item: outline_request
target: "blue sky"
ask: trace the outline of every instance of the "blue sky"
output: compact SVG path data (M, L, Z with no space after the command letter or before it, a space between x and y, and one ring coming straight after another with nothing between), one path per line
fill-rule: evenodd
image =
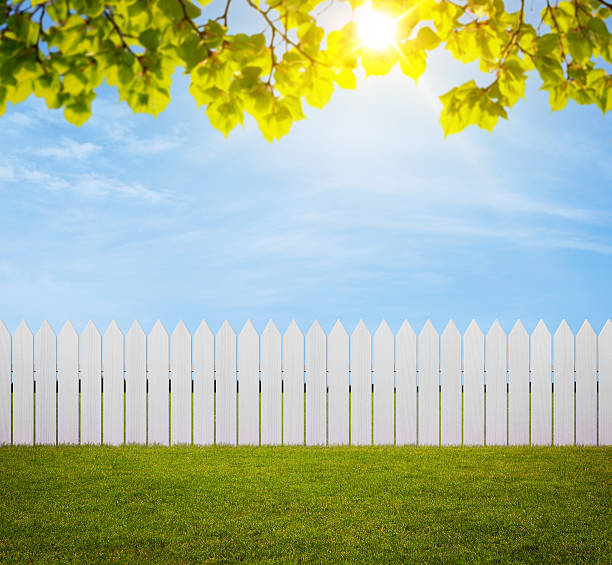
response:
M361 81L358 91L339 91L325 110L308 110L308 119L295 125L290 136L270 146L250 120L226 139L208 124L204 109L197 110L182 76L176 75L170 107L158 118L132 114L112 90L102 88L94 106L94 118L78 129L34 99L9 110L0 120L0 317L12 332L23 317L35 329L47 318L57 331L70 318L79 330L92 318L101 330L114 318L125 332L136 318L148 332L158 317L171 330L181 318L192 331L205 318L215 332L226 318L237 331L249 317L260 331L271 317L283 331L293 318L305 329L317 318L327 331L339 317L350 332L362 317L372 330L384 318L395 331L406 318L418 331L429 317L440 331L451 317L462 331L474 317L485 331L497 317L507 331L519 317L530 331L542 317L552 330L565 317L575 332L586 317L598 332L612 312L612 122L593 107L570 106L563 112L551 113L535 79L530 81L527 96L492 134L474 128L444 140L438 120L441 107L437 97L464 78L466 70L437 54L419 85L399 74Z

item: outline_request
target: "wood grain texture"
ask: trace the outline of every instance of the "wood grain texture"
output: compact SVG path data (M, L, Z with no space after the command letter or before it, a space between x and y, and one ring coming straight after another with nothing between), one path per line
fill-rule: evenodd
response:
M531 336L531 445L552 445L552 346L551 335L544 323L541 319Z
M612 322L607 320L599 336L599 420L598 424L599 434L599 445L612 445Z
M147 444L147 394L146 390L147 378L147 352L146 335L138 322L134 322L126 335L125 344L125 366L126 370L125 383L125 400L126 420L125 424L126 432L126 444ZM157 405L154 401L149 406L150 413L155 414ZM167 407L167 385L166 387L165 403ZM121 397L117 391L117 401Z
M236 334L226 320L217 334L215 347L216 367L216 444L236 445L237 439L236 358Z
M476 322L472 321L465 333L463 342L464 348L464 374L463 378L464 388L463 396L464 400L463 421L463 445L484 445L484 351L484 335Z
M375 445L393 445L395 432L394 407L394 337L387 323L383 320L373 336L373 397L373 440Z
M360 321L351 336L350 350L351 416L351 445L372 445L372 392L371 385L372 379L371 370L372 366L371 355L371 335L364 323Z
M124 337L116 322L112 321L104 334L102 343L103 365L103 443L107 445L119 445L124 444ZM146 426L146 403L144 407L145 421ZM142 361L144 367L144 357Z
M0 445L11 443L11 335L4 324L0 319Z
M326 445L326 424L327 420L326 397L326 337L319 323L315 321L308 332L306 338L306 357L305 361L306 369L306 445Z
M282 445L282 383L281 360L282 345L280 333L272 321L269 321L261 337L261 445Z
M101 443L102 428L101 415L101 336L94 323L90 321L81 335L80 344L81 404L81 444L93 444L97 445Z
M462 374L461 366L462 362L461 335L452 319L441 334L440 343L440 365L441 397L440 401L441 409L441 445L461 445L462 441L462 392L461 388Z
M58 444L79 444L79 439L79 338L74 326L67 321L58 336L58 440Z
M576 336L576 445L597 445L597 383L596 379L597 357L597 337L588 321L585 321Z
M207 323L203 320L193 337L193 389L193 442L197 445L210 445L214 444L215 427L214 422L214 336Z
M428 320L419 336L418 377L418 445L439 445L439 337L432 323Z
M184 323L180 321L172 334L171 341L171 403L170 407L171 419L171 441L172 445L183 444L192 444L192 432L191 428L192 420L192 348L191 335Z
M36 444L49 445L56 445L56 439L56 336L49 323L45 321L36 335L36 391L35 414L35 438Z
M508 396L508 436L510 445L529 445L529 439L529 336L519 319L508 336Z
M349 445L349 336L342 324L338 320L328 336L328 371L329 395L328 399L329 423L328 441L330 445Z
M34 412L33 399L34 363L33 336L26 323L22 321L13 337L13 444L32 445L34 440Z
M283 443L287 445L303 445L305 440L304 386L305 381L304 372L305 368L304 351L304 337L296 322L292 321L283 337L283 385L284 389L283 400Z
M396 337L396 445L417 444L417 339L416 334L408 322L404 321Z
M507 445L507 341L506 334L497 319L493 324L486 336L486 396L485 401L486 429L486 436L485 440L487 445Z
M238 336L238 376L239 384L238 407L238 444L243 445L259 445L259 428L260 424L259 411L259 336L251 322L248 320Z
M555 445L574 445L574 365L575 361L574 354L574 335L564 319L555 333L553 342L554 358L554 422L553 437Z
M154 444L169 445L169 345L168 334L159 319L149 334L147 343L148 391L148 444Z

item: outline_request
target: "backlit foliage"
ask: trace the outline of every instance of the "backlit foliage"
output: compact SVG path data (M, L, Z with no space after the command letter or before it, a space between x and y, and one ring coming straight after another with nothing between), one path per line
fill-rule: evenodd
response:
M303 103L320 109L328 103L335 88L356 88L359 65L370 75L385 75L396 65L415 82L425 70L428 52L442 46L463 63L476 62L482 74L442 95L441 123L445 134L456 133L473 124L491 131L500 117L507 118L509 109L524 95L528 74L538 74L554 111L563 109L570 98L581 104L596 104L604 113L612 109L612 41L609 27L612 5L606 0L535 0L536 8L528 18L524 0L512 12L502 0L373 0L372 7L398 19L394 45L380 52L361 46L354 18L349 17L333 31L322 28L321 14L334 0L231 0L214 11L206 0L31 0L23 2L0 0L0 115L8 102L17 104L32 94L45 99L49 108L63 108L66 119L78 126L89 118L96 88L104 81L115 88L133 111L157 114L168 105L172 75L178 67L190 76L190 91L198 104L204 106L212 125L227 134L243 121L246 112L255 118L265 138L272 141L288 133L293 122L304 118ZM241 10L250 10L261 22L261 32L252 35L232 31L232 17ZM364 0L336 0L336 4L349 3L352 9L359 8Z

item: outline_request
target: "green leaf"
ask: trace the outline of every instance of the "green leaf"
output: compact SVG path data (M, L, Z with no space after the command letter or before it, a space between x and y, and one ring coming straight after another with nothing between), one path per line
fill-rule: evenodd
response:
M158 31L154 29L147 29L139 34L139 42L146 48L151 50L155 50L159 47L160 43L160 36Z

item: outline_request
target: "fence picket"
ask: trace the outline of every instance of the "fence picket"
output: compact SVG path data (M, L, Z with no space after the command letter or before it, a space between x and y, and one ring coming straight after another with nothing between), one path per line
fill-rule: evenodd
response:
M146 336L139 323L135 320L125 338L125 366L126 370L125 385L125 405L126 413L125 430L126 444L146 444L147 438L147 407L146 384ZM150 413L155 414L155 401L149 407ZM116 392L116 401L122 401L122 395ZM123 383L116 382L117 386L123 387Z
M508 436L510 445L529 445L529 336L520 320L518 320L509 335L508 343Z
M11 335L4 324L0 319L0 444L11 444Z
M33 392L33 336L26 323L22 321L13 337L13 444L33 444L34 423Z
M328 402L329 418L329 424L328 439L329 445L347 445L349 441L349 339L348 334L339 319L328 336L328 368L329 398Z
M419 336L418 365L418 441L419 445L439 445L439 337L432 323L428 320Z
M404 321L396 337L396 441L397 445L417 444L417 374L416 369L417 359L416 334L408 322Z
M91 320L83 331L80 342L81 401L81 444L101 444L101 335Z
M54 445L56 441L56 336L49 324L46 320L36 335L36 391L35 414L35 426L36 430L35 437L36 444Z
M507 441L507 356L506 335L497 319L493 324L486 336L486 393L485 398L486 436L485 440L487 445L506 445Z
M124 344L123 335L115 321L112 321L104 334L102 343L103 365L103 443L107 445L120 445L124 443ZM145 406L145 422L146 420L146 404Z
M173 332L171 339L171 393L170 412L171 416L170 435L172 444L191 444L192 440L191 428L192 418L191 404L192 400L192 366L191 362L192 354L191 334L181 320Z
M216 368L216 444L236 445L237 437L236 360L236 334L226 320L218 332L215 346Z
M555 445L573 445L574 441L574 336L565 320L563 320L554 336L554 422L553 437Z
M596 375L597 353L597 340L596 335L588 321L585 321L576 336L576 373L575 377L576 383L576 445L597 445L597 388Z
M79 362L78 354L79 348L77 332L70 322L66 322L58 336L58 377L58 444L79 444L79 374L78 370Z
M305 435L304 421L305 417L304 408L305 401L304 390L304 337L296 322L293 320L283 336L283 367L284 371L283 380L284 391L283 400L283 443L287 445L304 445Z
M383 320L373 337L373 405L373 427L374 445L394 445L394 337L387 323Z
M461 335L452 319L441 334L440 343L440 363L441 397L440 401L441 407L441 445L462 445L462 398L461 381L462 377L461 368Z
M260 424L259 411L259 355L260 351L259 336L251 322L247 321L238 337L238 379L239 383L238 404L238 443L242 445L259 445L259 428Z
M155 324L148 337L147 349L148 385L148 444L156 444L169 445L169 345L168 334L159 319Z
M193 337L193 442L197 445L214 445L214 435L215 431L214 420L214 405L215 401L214 388L214 336L206 322L203 320Z
M263 331L261 339L261 445L282 445L282 384L281 361L281 335L271 320Z
M552 445L552 396L551 335L544 323L541 319L531 337L531 445Z
M306 338L306 445L326 445L326 421L327 417L326 408L326 337L319 323L315 321L308 332Z
M370 333L364 323L360 321L351 336L350 351L350 385L351 389L350 402L350 436L352 445L372 445L372 401L371 378L371 338Z
M599 445L612 445L612 322L607 320L599 336L599 404L598 441Z
M463 388L464 408L463 431L463 445L484 445L484 336L476 322L472 320L465 334L463 342L464 346L464 369Z

